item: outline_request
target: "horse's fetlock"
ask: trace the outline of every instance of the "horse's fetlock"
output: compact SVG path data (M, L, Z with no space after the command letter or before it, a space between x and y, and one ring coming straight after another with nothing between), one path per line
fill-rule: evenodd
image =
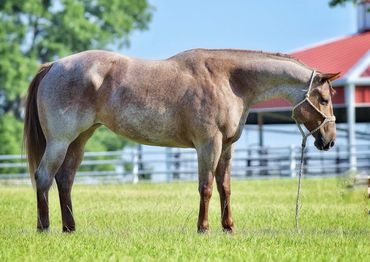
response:
M234 226L232 218L228 218L224 219L223 224L222 222L223 227L232 227Z
M75 225L71 225L67 226L68 225L63 225L62 230L64 233L71 233L75 231L76 229L75 230Z
M40 217L39 219L38 217L37 230L39 232L48 232L49 230L50 225L48 219L44 220L46 221L41 221Z
M209 226L208 222L204 221L199 224L198 225L198 233L204 233L208 232L209 228Z
M234 230L234 225L233 221L231 217L230 217L223 219L222 223L223 231L228 233L232 233Z
M47 233L51 230L49 230L49 226L45 227L37 227L37 232L42 233Z

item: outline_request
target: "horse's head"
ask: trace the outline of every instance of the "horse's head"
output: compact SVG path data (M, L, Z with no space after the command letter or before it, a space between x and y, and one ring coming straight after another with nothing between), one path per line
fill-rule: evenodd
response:
M341 75L338 73L330 73L326 74L314 71L311 78L309 88L305 97L293 109L293 117L297 123L301 123L308 129L309 133L305 135L300 127L301 131L304 136L313 135L315 139L315 146L320 150L328 150L334 146L336 135L336 129L335 118L333 114L333 107L331 97L335 92L329 82L336 79Z

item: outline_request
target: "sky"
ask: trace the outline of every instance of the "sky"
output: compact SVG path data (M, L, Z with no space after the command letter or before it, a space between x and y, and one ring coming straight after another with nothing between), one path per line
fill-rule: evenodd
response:
M231 48L250 49L270 51L289 52L317 42L338 37L356 32L356 15L355 8L350 3L343 7L330 8L327 0L272 0L258 1L246 0L214 1L206 0L202 1L198 0L177 1L161 0L149 0L150 4L154 7L153 18L148 30L143 32L134 32L131 37L131 47L119 51L128 55L151 59L161 59L169 57L184 50L194 48Z
M287 53L320 42L356 33L356 10L352 4L331 8L327 5L329 0L267 0L263 1L241 0L219 1L201 0L174 1L166 0L148 0L154 9L153 18L147 31L131 33L131 46L118 51L126 55L150 59L164 59L184 50L194 48L234 48L270 51ZM291 144L300 145L300 134L295 125L274 125L274 129L297 131L295 136L269 133L265 133L265 144L271 146L287 146ZM258 140L256 129L252 128L244 132L238 144L241 148L247 145L256 144ZM338 140L345 144L345 139ZM313 138L309 143L313 144Z

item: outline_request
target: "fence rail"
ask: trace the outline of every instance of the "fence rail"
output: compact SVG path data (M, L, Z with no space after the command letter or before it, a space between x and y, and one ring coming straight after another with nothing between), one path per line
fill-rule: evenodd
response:
M194 149L158 148L153 151L142 150L142 146L138 146L127 150L108 152L86 152L76 178L80 182L90 183L105 182L136 182L140 180L158 181L191 180L197 179L197 157ZM256 147L236 149L232 163L232 176L239 178L266 177L274 176L287 177L295 177L300 159L300 147L296 146L288 147ZM306 148L305 157L305 174L311 176L341 174L351 169L368 173L370 169L370 144L368 145L357 145L355 149L357 162L355 167L350 165L348 146L337 146L329 152L323 152L311 147ZM25 156L17 155L0 155L0 180L5 181L14 180L20 182L29 181Z

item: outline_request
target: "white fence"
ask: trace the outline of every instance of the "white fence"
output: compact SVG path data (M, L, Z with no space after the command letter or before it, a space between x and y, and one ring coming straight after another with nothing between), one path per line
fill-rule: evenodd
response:
M140 145L133 148L111 152L88 152L84 154L84 159L78 172L76 181L86 183L137 182L141 180L154 181L197 180L197 158L195 150L190 149L164 148L157 148L152 151L143 150ZM292 177L296 175L300 159L300 147L296 146L289 147L254 147L243 149L236 149L232 164L232 176L238 178L269 177L277 176ZM349 166L348 146L338 146L327 152L321 152L314 148L307 148L305 154L305 175L318 176L340 174L352 169L366 172L370 170L370 145L359 145L355 147L357 161L356 166ZM29 181L27 171L25 158L18 155L0 155L0 181Z

